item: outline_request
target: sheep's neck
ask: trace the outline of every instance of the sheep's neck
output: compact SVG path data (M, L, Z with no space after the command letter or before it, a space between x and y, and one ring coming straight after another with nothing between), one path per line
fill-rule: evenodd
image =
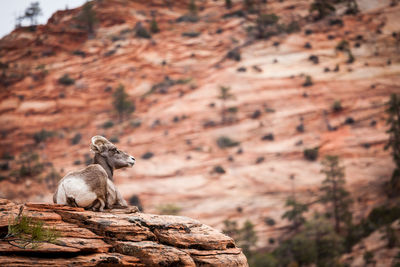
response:
M98 164L101 165L106 172L108 176L108 177L112 182L113 180L113 168L107 163L107 159L104 157L98 154L95 154L94 159L94 164Z

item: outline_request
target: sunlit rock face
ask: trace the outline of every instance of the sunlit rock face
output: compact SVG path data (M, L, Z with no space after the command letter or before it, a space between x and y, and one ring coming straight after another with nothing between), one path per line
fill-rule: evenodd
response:
M281 219L286 198L294 188L298 197L307 202L316 200L322 179L320 160L327 154L339 155L346 170L347 186L355 200L354 213L356 220L385 198L381 186L389 180L394 167L389 152L382 150L387 139L385 105L391 93L399 93L400 71L398 47L392 33L398 30L400 5L391 6L389 1L359 1L361 12L354 16L344 14L344 8L338 6L336 15L319 21L307 20L310 1L273 1L266 12L278 14L280 23L299 22L300 32L278 34L268 39L253 40L248 36L245 18L236 16L224 17L227 13L243 8L239 2L230 11L225 8L223 1L200 1L197 22L178 22L188 11L186 1L173 1L173 7L165 6L165 1L122 1L112 0L95 3L98 20L94 36L89 36L76 25L75 19L81 8L56 12L46 25L38 26L35 32L19 28L0 40L0 62L5 64L0 93L0 119L1 131L0 152L9 152L17 158L10 162L10 170L1 171L0 196L13 200L51 202L52 187L47 188L45 179L27 178L15 184L9 173L18 167L18 155L24 151L36 151L44 163L52 162L40 176L45 177L53 168L62 175L70 171L83 168L88 157L90 137L98 134L119 139L118 147L137 157L135 168L115 172L116 184L127 201L133 195L139 196L146 212L156 213L162 203L172 203L180 208L180 214L198 219L220 229L225 218L242 221L248 219L255 223L259 240L257 246L268 246L268 238L279 236L287 222ZM137 108L131 117L119 122L112 101L113 92L121 83ZM149 30L152 9L156 11L156 18L160 31L149 39L137 37L135 31L138 21ZM222 135L240 143L236 146L221 149L216 142ZM348 53L335 49L342 40L348 41L355 62L349 63ZM220 86L229 86L234 97L224 102L218 98ZM33 135L43 129L56 133L42 142L35 142ZM317 161L307 161L302 152L309 148L319 148ZM66 74L75 81L68 86L58 81ZM77 145L71 141L78 132L82 136ZM223 105L227 110L225 123L221 123ZM276 225L265 224L266 217L275 219ZM228 55L231 50L239 51L240 58ZM341 109L334 110L335 100L341 103ZM304 87L308 75L313 83ZM219 165L225 172L213 171ZM105 127L110 120L114 126Z

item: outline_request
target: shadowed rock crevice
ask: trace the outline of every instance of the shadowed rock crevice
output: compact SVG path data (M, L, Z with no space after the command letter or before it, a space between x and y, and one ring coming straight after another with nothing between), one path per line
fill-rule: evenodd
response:
M195 220L186 217L146 214L137 212L136 206L121 210L109 210L105 212L99 212L87 211L81 208L75 208L59 205L26 203L23 207L23 215L32 218L43 221L46 227L54 227L60 235L55 242L40 242L37 247L20 248L4 239L0 239L0 266L20 266L24 265L35 266L64 266L68 265L91 266L220 266L248 266L246 258L240 249L236 247L232 239L224 235L218 231ZM7 229L10 219L17 217L21 206L4 199L0 199L0 229Z

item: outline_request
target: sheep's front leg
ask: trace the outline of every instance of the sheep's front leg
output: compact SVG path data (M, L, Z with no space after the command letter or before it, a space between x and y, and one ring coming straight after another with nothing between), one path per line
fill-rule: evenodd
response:
M102 199L98 199L98 200L100 204L99 209L97 209L101 212L104 211L105 203L106 202Z
M99 209L100 204L98 200L99 199L97 199L93 201L92 204L85 208L85 209L89 210L90 209L93 211L95 211Z
M117 200L117 205L118 205L123 208L127 208L128 206L127 202L125 200L122 196L120 192L115 188Z

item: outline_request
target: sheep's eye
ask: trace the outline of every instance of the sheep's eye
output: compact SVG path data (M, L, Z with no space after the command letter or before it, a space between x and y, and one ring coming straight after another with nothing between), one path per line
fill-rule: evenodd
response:
M110 151L114 153L117 153L118 152L116 148L112 148Z

